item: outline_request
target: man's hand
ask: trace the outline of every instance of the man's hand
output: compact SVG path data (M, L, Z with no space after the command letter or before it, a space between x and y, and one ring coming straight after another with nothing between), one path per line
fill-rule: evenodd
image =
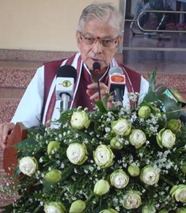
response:
M86 92L89 96L91 101L94 101L94 103L99 100L98 84L97 83L93 83L89 85L88 86ZM102 99L108 95L109 93L109 89L107 85L101 82L100 83L100 91L101 99ZM110 96L107 103L107 107L111 107L113 106L112 102L113 100L113 96Z
M15 125L16 124L6 122L1 124L0 125L0 148L5 149L7 140L8 133L9 135L10 133L13 129Z

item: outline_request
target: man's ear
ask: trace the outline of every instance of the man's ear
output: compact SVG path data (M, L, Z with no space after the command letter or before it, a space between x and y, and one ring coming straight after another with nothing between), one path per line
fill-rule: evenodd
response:
M117 48L119 48L123 40L121 35L120 37L119 35L117 42Z
M79 48L80 42L80 34L77 30L76 33L76 41Z

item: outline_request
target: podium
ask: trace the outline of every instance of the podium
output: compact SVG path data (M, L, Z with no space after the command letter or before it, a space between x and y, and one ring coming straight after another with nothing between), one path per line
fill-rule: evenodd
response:
M14 172L18 162L17 155L17 151L14 145L23 140L27 138L28 131L27 130L22 123L17 123L14 128L10 134L7 139L7 145L5 149L4 148L3 159L3 168L5 172L11 175L14 175Z

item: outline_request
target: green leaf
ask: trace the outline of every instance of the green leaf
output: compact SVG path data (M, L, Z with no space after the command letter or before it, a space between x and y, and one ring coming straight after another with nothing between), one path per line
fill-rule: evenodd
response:
M159 102L158 96L156 95L157 94L152 91L147 92L149 93L144 97L144 99L142 103L143 103L156 102L154 101Z
M100 112L104 112L102 113L107 112L106 104L105 101L99 100L96 102L97 107L99 108Z
M31 155L34 149L37 145L37 141L35 140L33 139L35 138L28 138L24 140L15 145L16 149L20 150L18 152L18 156L20 157L27 156Z
M152 92L150 91L155 92L156 78L156 69L151 73L150 73L148 81L149 81L149 92Z

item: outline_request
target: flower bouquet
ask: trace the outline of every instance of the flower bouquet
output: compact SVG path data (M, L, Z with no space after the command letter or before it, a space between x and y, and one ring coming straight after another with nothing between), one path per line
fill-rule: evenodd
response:
M43 126L39 129L30 129L28 138L17 145L19 163L15 172L15 186L18 193L18 198L12 203L4 208L3 212L24 212L67 213L117 213L121 212L148 213L155 213L153 212L166 213L171 212L182 213L186 212L186 126L179 120L180 114L180 106L172 99L164 95L158 95L151 89L142 102L136 109L130 110L123 108L114 108L108 109L105 107L106 99L103 101L98 101L94 111L90 112L86 109L82 109L81 107L63 112L58 122L61 125L56 129L51 129Z

